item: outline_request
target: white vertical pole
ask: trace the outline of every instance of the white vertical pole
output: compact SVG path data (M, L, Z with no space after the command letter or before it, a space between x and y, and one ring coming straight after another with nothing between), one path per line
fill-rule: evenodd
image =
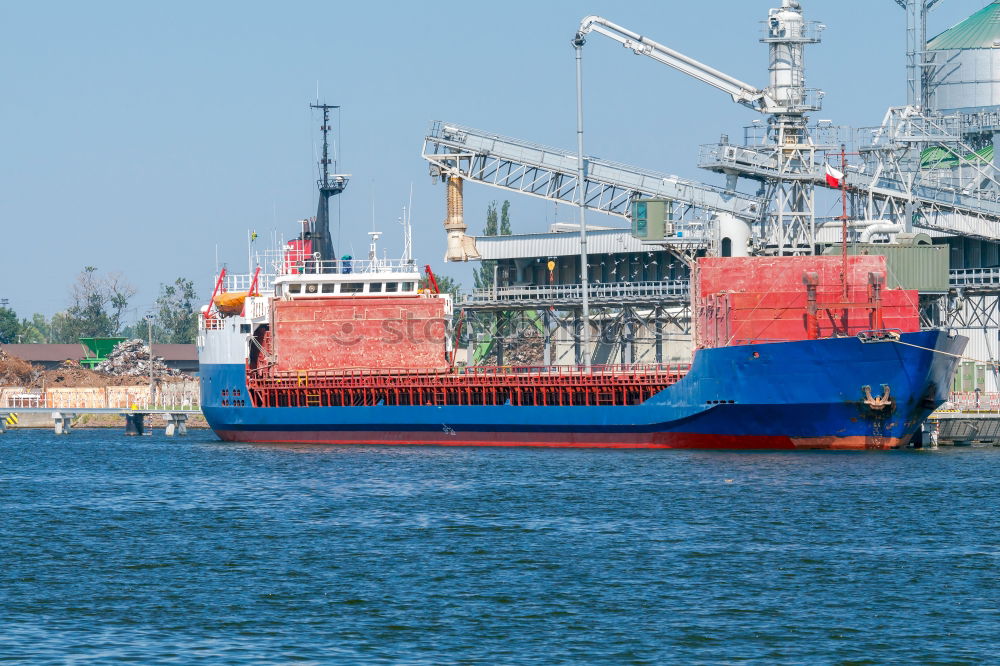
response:
M582 33L578 33L572 42L575 49L576 71L577 105L577 180L578 196L577 200L579 212L582 303L582 353L584 357L584 366L589 367L591 363L590 339L589 292L588 262L585 202L585 184L586 172L584 163L583 140L583 103L582 80L582 47L586 43Z

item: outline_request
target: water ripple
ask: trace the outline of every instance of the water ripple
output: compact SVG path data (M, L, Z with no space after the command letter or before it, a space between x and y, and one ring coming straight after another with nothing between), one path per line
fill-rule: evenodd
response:
M208 436L125 438L119 432L79 431L61 439L40 431L14 431L0 439L0 660L40 663L443 663L785 663L988 662L996 659L993 644L1000 618L997 449L972 449L880 454L761 453L222 445Z

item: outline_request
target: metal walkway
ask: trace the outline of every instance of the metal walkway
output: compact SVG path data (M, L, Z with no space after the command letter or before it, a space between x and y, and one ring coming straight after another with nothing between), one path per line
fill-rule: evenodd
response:
M471 310L481 309L490 310L500 307L511 309L528 309L550 307L578 307L582 302L582 285L565 285L537 286L533 285L501 287L494 289L476 290L461 303L461 307ZM689 302L689 284L687 280L615 283L591 283L588 290L590 306L597 307L674 305L683 306Z
M1000 267L991 268L951 269L950 274L950 287L961 290L965 293L990 294L1000 295Z
M460 307L470 310L527 309L554 307L575 308L582 302L582 287L578 284L566 285L531 285L499 287L492 289L475 290L460 303ZM589 287L590 303L597 307L644 306L686 306L690 299L689 282L685 280L603 283L591 283ZM1000 295L1000 267L989 268L957 269L950 270L950 287L971 295Z

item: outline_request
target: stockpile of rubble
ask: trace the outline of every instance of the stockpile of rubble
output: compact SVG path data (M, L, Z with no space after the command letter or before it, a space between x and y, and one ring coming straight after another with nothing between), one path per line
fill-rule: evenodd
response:
M16 357L11 356L0 349L0 386L26 386L31 385L40 377L42 373L41 369L34 366L28 362Z
M94 367L97 372L117 377L149 377L151 369L155 377L165 377L178 376L180 372L167 366L162 358L153 356L151 368L150 359L150 348L140 339L133 339L121 342L109 353L105 360Z
M504 364L514 366L541 366L544 362L544 339L541 333L536 330L532 329L525 332L514 340L510 340L504 351Z

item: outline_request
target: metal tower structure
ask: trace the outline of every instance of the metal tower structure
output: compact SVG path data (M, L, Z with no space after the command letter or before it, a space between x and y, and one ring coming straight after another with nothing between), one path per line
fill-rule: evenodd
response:
M907 73L907 106L919 108L927 108L927 92L928 88L926 52L927 38L927 16L929 12L941 0L893 0L906 11Z
M329 155L329 134L333 131L330 122L330 110L341 108L337 105L319 104L310 104L310 108L322 111L323 121L321 127L323 138L322 155L319 167L319 177L317 182L319 197L316 217L312 230L313 250L320 261L330 261L336 259L335 250L333 246L329 221L329 199L333 196L339 194L345 189L350 175L330 173L331 163L336 173L336 165Z

